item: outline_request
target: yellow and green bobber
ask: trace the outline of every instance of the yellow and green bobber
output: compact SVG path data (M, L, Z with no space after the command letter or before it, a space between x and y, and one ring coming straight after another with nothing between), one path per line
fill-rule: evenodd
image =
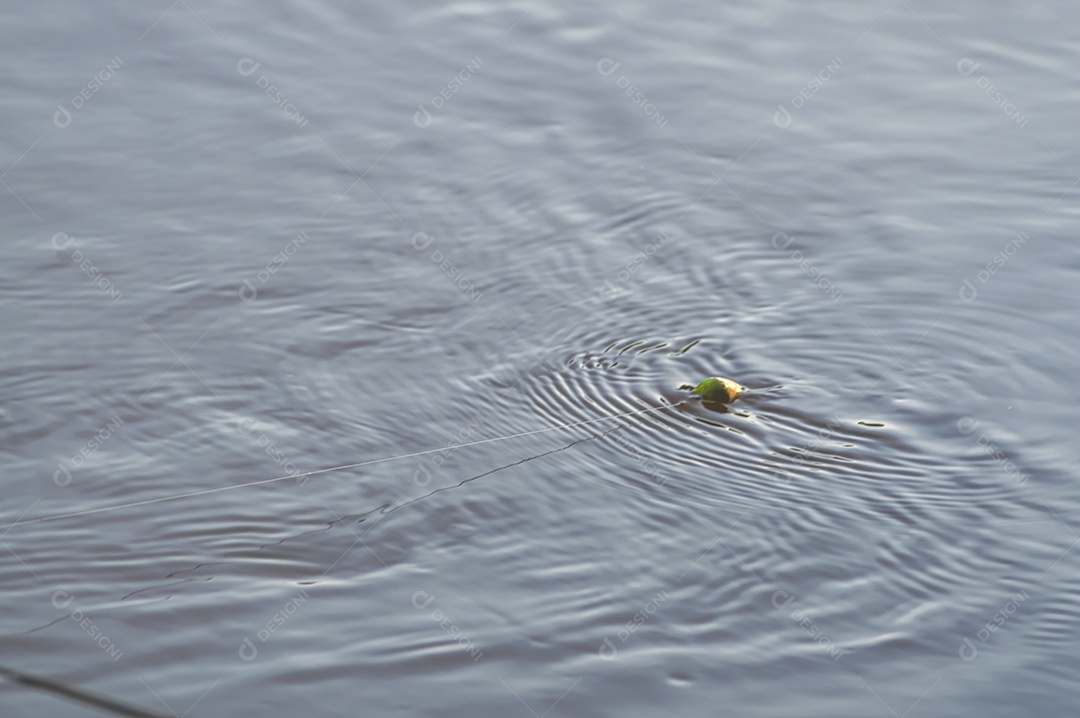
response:
M705 401L726 404L735 401L747 388L729 379L715 376L704 379L692 390L693 394L701 396Z

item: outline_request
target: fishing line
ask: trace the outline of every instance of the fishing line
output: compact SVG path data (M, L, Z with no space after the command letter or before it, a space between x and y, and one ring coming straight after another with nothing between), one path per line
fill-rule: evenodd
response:
M117 505L106 506L74 512L37 517L0 526L5 531L18 526L95 514L238 489L248 487L268 484L293 479L298 479L365 466L421 456L434 453L501 441L533 435L605 421L674 408L679 406L689 400L684 400L677 403L637 410L508 435L388 457L283 476L220 487L200 490Z
M128 716L132 718L164 718L164 714L147 710L140 707L122 703L109 697L87 691L74 686L41 676L31 675L0 665L0 675L30 688L34 688L67 698L74 701L110 711L117 715Z

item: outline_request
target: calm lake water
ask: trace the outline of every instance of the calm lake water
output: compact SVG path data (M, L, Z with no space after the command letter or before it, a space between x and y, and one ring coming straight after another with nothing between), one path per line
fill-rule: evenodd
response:
M1 174L3 323L0 531L0 664L172 716L367 716L962 716L1069 715L1080 700L1080 490L1076 439L1080 172L1077 8L1048 4L635 2L265 3L244 9L193 0L144 4L52 2L4 8ZM51 694L0 679L0 715L102 715ZM729 376L752 389L726 412L691 400L681 386L711 375ZM385 458L350 469L166 501L157 499Z

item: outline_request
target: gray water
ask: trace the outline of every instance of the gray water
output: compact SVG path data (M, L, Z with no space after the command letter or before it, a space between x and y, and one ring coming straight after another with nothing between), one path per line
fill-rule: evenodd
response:
M191 0L145 4L50 2L4 8L1 186L3 308L0 664L172 716L632 716L679 715L962 716L1065 715L1075 709L1080 629L1080 491L1077 487L1077 226L1080 27L1074 8L1050 3L532 3L264 3L244 9ZM297 479L11 527L14 522L128 504L566 425L573 426ZM51 694L0 680L0 715L102 715ZM752 389L726 411L691 400L681 386L711 375L728 376Z

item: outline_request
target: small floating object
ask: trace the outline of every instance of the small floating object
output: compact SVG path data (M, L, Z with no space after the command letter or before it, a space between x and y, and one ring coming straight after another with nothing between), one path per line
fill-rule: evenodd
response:
M734 401L747 389L732 380L720 377L709 377L700 382L691 392L696 395L701 396L705 401L726 404Z

